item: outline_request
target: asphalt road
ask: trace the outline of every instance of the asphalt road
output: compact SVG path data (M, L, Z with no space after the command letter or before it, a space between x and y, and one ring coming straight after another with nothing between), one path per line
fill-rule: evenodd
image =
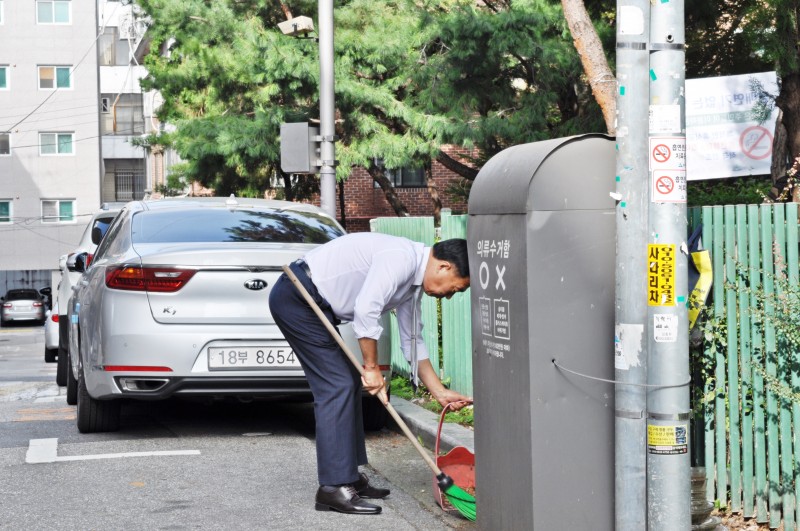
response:
M378 502L384 509L379 516L355 516L315 511L313 499L317 487L313 405L305 403L265 402L242 403L226 402L212 404L177 400L149 403L132 403L123 408L122 429L116 433L80 435L75 425L75 407L66 405L63 388L55 386L55 364L44 364L43 328L10 327L0 329L0 529L26 530L199 529L305 529L325 530L362 529L405 530L473 529L475 525L458 516L446 514L433 502L431 473L405 437L389 430L369 434L367 443L371 464L367 471L375 484L392 489L391 497Z

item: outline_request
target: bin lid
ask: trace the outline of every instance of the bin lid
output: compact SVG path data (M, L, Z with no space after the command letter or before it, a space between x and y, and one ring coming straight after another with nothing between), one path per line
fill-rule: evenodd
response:
M609 194L614 191L616 157L614 137L602 134L585 134L513 146L502 151L493 157L482 167L471 188L468 206L468 214L522 214L532 211L606 209L614 207L614 200Z

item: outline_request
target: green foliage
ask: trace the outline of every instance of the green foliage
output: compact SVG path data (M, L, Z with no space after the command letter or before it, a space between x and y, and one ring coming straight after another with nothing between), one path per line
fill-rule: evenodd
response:
M435 400L431 396L424 387L419 385L415 391L409 379L399 375L395 375L392 380L391 385L391 391L392 395L407 400L414 401L426 409L440 415L443 407ZM445 416L445 422L451 422L460 424L466 426L474 426L473 406L468 406L458 411L450 412Z
M689 181L687 191L688 207L739 204L755 204L763 202L772 185L771 179L767 177L748 177L744 178L718 179L699 181Z
M443 142L481 148L481 162L508 145L602 128L602 119L586 83L557 0L497 1L477 4L466 0L427 1L399 0L339 0L335 6L335 77L337 120L337 178L346 179L354 165L367 166L378 156L389 169L424 165L437 155ZM221 194L263 191L279 171L279 129L282 122L310 121L318 115L318 44L312 39L295 39L282 35L276 24L285 18L280 3L261 0L137 0L150 20L151 52L145 61L149 74L144 87L160 90L166 103L157 111L161 120L177 126L177 131L152 140L175 148L186 162L185 178L197 180ZM285 2L294 14L315 15L317 3L305 0ZM600 17L601 34L614 38L608 19ZM605 13L599 2L591 2L594 13Z

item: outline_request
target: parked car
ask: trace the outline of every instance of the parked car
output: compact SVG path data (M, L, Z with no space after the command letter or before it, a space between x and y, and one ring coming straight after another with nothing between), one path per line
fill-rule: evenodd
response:
M298 360L271 317L268 304L269 292L282 271L281 266L291 263L316 246L345 234L336 220L312 205L255 199L185 198L130 202L115 219L87 269L85 253L76 257L76 271L85 270L69 309L71 370L67 380L67 401L77 400L77 427L83 433L118 430L122 399L159 400L174 396L193 397L198 396L252 398L272 396L310 397L310 390ZM377 429L386 422L385 410L375 397L364 395L365 428ZM349 323L338 328L355 353L360 351ZM379 363L387 377L390 372L389 351L381 348Z
M59 323L58 302L56 301L52 309L48 310L45 314L44 337L45 335L45 349L44 356L45 362L50 363L55 362L58 351L59 329L58 331Z
M110 224L119 212L124 203L106 203L101 206L101 210L95 213L87 225L76 248L70 253L61 257L59 261L59 267L61 274L56 300L61 312L59 316L59 343L58 350L59 358L56 375L56 383L61 386L67 385L67 356L69 341L68 335L69 329L67 318L68 305L74 289L82 274L75 270L75 258L84 252L91 258Z
M0 321L4 325L12 321L16 322L23 321L33 321L40 325L43 324L45 316L45 303L42 295L36 289L11 289L0 299L2 302L2 312L0 312Z

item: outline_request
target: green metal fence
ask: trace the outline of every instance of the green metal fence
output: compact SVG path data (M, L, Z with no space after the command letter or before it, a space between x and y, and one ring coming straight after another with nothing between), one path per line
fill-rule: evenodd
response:
M423 336L431 356L431 362L434 367L441 366L440 377L452 389L465 394L472 395L472 378L470 308L469 294L456 294L449 300L441 300L441 340L442 350L440 362L438 319L438 300L423 294L422 311L423 321L426 325L423 331ZM371 221L371 231L406 237L431 247L435 241L435 231L432 217L407 217L403 218L378 218ZM401 352L396 318L393 314L390 319L392 346L392 367L394 372L409 376L409 366ZM441 239L465 238L467 216L452 216L445 213L442 216Z
M690 224L703 223L703 245L711 251L714 275L713 298L710 309L715 330L725 333L715 341L708 334L704 343L704 365L708 368L700 407L705 434L703 452L706 464L708 497L775 529L782 523L785 531L795 530L798 515L796 501L800 492L800 446L796 433L800 428L800 362L797 350L800 329L797 325L798 263L798 204L703 207L701 215L690 211Z

